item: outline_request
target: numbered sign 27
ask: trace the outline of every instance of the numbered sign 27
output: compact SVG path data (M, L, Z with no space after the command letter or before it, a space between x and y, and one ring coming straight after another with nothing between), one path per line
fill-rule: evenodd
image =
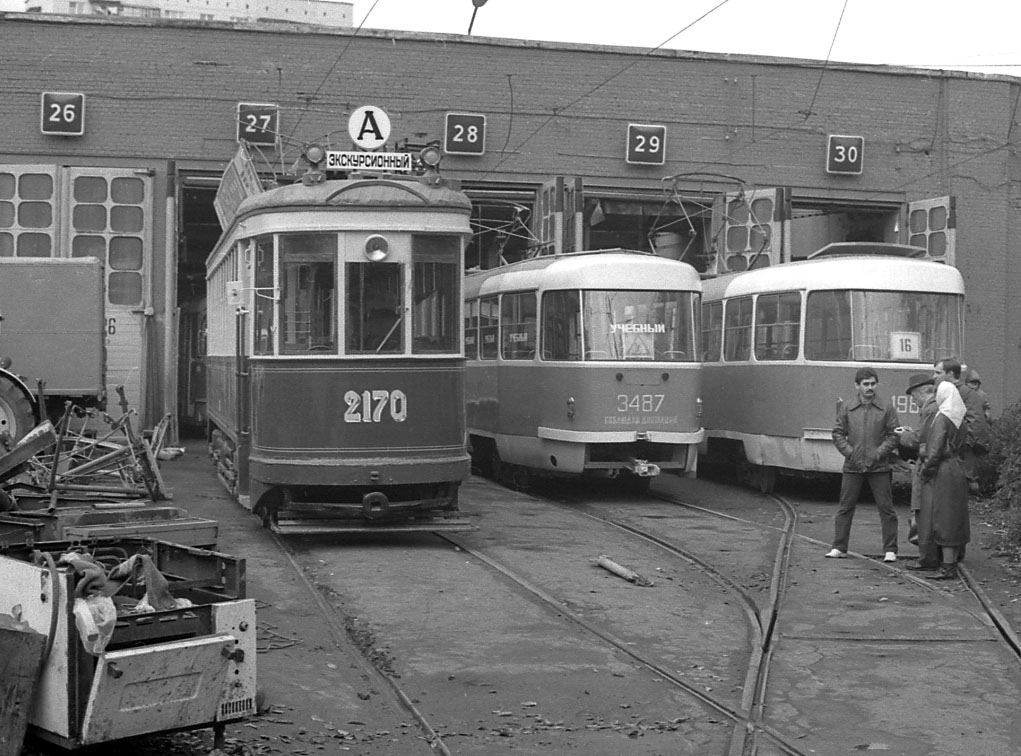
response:
M279 115L279 109L277 104L269 103L246 103L240 102L237 107L237 141L255 145L275 145L280 132Z
M465 155L482 155L485 151L486 116L482 114L466 113L446 113L444 149L446 154Z
M81 93L43 92L41 96L41 133L68 136L79 136L84 134L84 122L85 96Z
M864 147L864 140L863 136L839 135L828 135L828 142L826 172L832 174L860 175L863 171Z
M630 164L661 165L665 164L666 134L666 127L662 125L638 124L628 124L626 155L626 162Z

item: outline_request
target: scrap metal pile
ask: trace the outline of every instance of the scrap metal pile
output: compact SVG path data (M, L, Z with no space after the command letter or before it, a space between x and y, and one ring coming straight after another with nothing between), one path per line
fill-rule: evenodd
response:
M160 474L159 459L171 458L177 450L165 447L171 416L165 416L151 431L139 432L134 427L135 412L128 407L121 390L120 417L68 403L56 425L46 420L15 443L5 434L0 434L0 544L28 540L55 540L114 535L148 535L188 545L214 546L216 541L217 523L190 517L185 510L165 504L172 498Z

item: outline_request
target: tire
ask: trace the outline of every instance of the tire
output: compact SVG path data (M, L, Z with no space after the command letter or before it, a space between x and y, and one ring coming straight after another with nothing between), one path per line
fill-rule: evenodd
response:
M33 404L31 400L16 383L4 375L0 375L0 433L6 432L16 442L26 435L35 425L35 416Z

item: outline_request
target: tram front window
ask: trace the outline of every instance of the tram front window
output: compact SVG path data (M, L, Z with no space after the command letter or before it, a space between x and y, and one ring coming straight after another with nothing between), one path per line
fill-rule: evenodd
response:
M346 263L347 301L347 318L346 325L348 354L386 354L403 353L403 292L402 265L398 263L372 262L370 263Z
M691 362L696 360L694 307L698 296L690 292L674 291L622 291L594 290L582 292L582 352L585 360Z
M963 317L963 299L960 295L919 292L860 291L812 291L807 300L805 355L808 360L829 361L907 362L931 364L939 358L960 354Z
M460 238L452 235L413 235L412 240L412 258L414 306L412 317L412 350L413 354L456 353L460 350L457 343L458 306L461 296L459 287L461 267Z
M335 262L337 251L337 234L294 234L279 236L280 265L280 298L281 354L337 353L336 327Z

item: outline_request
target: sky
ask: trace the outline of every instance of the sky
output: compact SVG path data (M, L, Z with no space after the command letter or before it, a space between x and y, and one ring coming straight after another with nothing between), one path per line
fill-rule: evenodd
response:
M980 71L1021 77L1021 3L1013 0L616 0L473 0L484 4L476 10L472 0L354 0L354 25L369 28L464 34L483 36L633 47L647 50L659 47L687 50ZM23 10L24 0L0 0L0 10Z

